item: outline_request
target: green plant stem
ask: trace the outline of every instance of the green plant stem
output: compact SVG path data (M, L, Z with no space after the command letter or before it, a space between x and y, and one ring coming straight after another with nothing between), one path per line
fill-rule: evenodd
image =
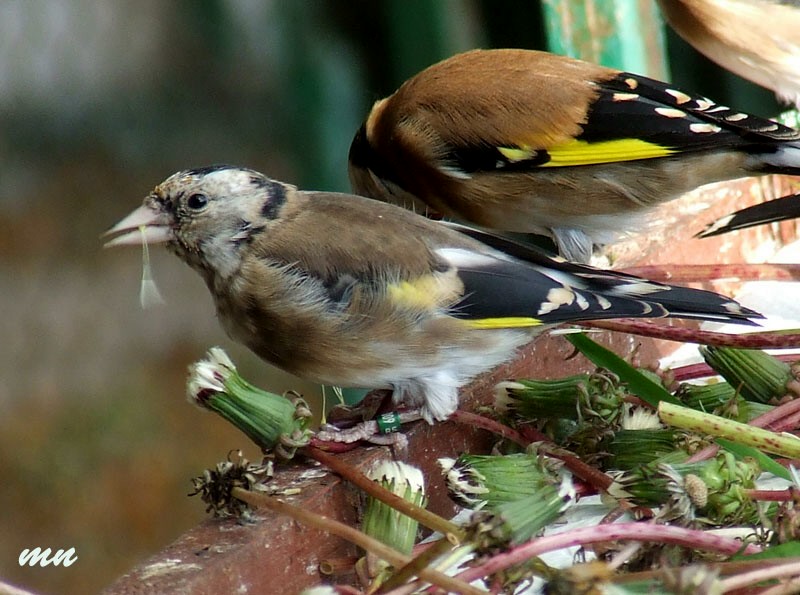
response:
M361 489L369 495L385 503L400 512L416 520L423 525L446 536L451 534L460 542L464 540L464 533L462 529L453 523L419 506L415 505L390 491L343 461L338 457L329 454L315 447L308 446L302 449L302 453L324 465Z
M410 557L402 554L359 531L345 524L302 508L287 503L267 495L235 487L231 491L232 496L244 502L253 507L262 507L290 517L304 524L340 537L385 560L396 567L405 566L410 561ZM420 577L446 590L475 595L483 595L485 592L459 580L434 570L424 568L419 571Z
M800 411L800 399L794 399L783 405L776 407L770 411L750 420L747 425L759 428L765 428L778 423L782 424L793 421ZM719 449L718 445L712 444L692 455L686 462L696 462L710 458L716 455ZM796 354L793 354L793 358L796 359ZM772 431L780 431L776 429Z
M395 570L394 574L381 585L376 594L387 593L393 589L400 587L409 581L412 577L421 576L421 570L429 567L434 560L449 550L453 549L456 546L445 538L443 538L433 544L418 555L410 560L408 564Z
M718 536L702 531L673 526L631 522L587 527L535 539L512 549L506 553L495 556L483 564L468 569L458 574L457 578L467 583L490 575L548 552L574 546L584 546L589 544L624 540L667 543L695 549L714 551L728 555L732 555L743 551L746 555L761 552L761 547L752 544L744 545L738 540Z
M735 443L753 447L774 454L791 458L800 458L800 439L793 436L780 434L688 408L661 402L658 409L659 416L662 422L670 426L729 440Z

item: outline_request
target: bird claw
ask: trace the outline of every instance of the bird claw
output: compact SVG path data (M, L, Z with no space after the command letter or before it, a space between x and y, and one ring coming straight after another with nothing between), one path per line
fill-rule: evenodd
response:
M316 436L317 440L326 442L347 443L347 444L363 440L368 440L373 437L377 437L379 432L377 422L373 420L361 422L349 428L342 429L330 424L322 424L319 431Z
M419 420L422 416L418 409L399 413L384 414L381 418L385 421L371 420L359 423L352 427L345 429L341 429L329 424L323 424L315 439L322 442L329 442L349 444L359 441L364 441L373 444L391 446L394 450L401 452L407 449L408 441L406 436L398 430L401 424ZM385 417L391 417L393 421L391 428L387 430Z
M387 406L389 402L393 391L384 389L379 389L368 392L360 402L354 405L335 405L327 414L327 418L335 427L340 428L350 427L360 422L366 421L375 418L379 410L383 407Z

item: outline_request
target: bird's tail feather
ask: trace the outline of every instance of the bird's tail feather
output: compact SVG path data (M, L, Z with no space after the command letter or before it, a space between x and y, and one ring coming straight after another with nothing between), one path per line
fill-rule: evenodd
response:
M710 237L733 231L744 229L758 225L783 221L800 217L800 194L794 194L754 205L725 216L712 223L695 237L701 238Z

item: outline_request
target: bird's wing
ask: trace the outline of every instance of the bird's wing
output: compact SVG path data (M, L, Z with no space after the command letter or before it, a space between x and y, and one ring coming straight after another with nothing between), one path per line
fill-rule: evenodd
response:
M505 132L506 137L503 141L480 139L461 135L469 126L461 126L441 131L440 163L452 173L459 172L465 175L483 171L528 171L533 169L596 164L664 157L681 153L742 147L770 146L776 142L800 139L798 131L769 120L734 110L703 97L684 92L659 81L623 71L611 79L595 81L596 94L592 99L579 133L568 139L552 139L526 130L526 121L532 117L527 113L523 94L509 109L499 112L505 123L497 128Z
M440 248L435 252L456 269L463 286L463 297L454 308L455 315L472 320L479 327L529 326L583 320L629 317L653 317L668 316L709 320L728 320L747 324L760 315L727 298L712 292L653 283L639 278L549 258L533 250L529 252L530 260L520 260L524 246L516 245L514 258L508 258L487 252L477 252L461 248Z
M800 139L800 133L776 122L732 109L701 96L680 90L666 83L643 76L622 72L615 77L600 83L601 90L589 111L588 120L579 139L592 143L623 138L635 138L678 152L747 144L770 143Z

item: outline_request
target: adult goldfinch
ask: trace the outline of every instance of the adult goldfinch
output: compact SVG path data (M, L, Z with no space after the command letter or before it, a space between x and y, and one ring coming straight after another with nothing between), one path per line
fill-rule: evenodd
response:
M573 261L588 262L594 245L611 241L621 232L640 228L651 208L707 183L767 173L800 174L800 133L786 126L725 107L652 79L541 51L501 49L469 51L435 64L405 82L393 95L377 101L352 142L349 155L350 180L355 193L425 212L430 210L447 217L502 231L551 234L563 256Z

